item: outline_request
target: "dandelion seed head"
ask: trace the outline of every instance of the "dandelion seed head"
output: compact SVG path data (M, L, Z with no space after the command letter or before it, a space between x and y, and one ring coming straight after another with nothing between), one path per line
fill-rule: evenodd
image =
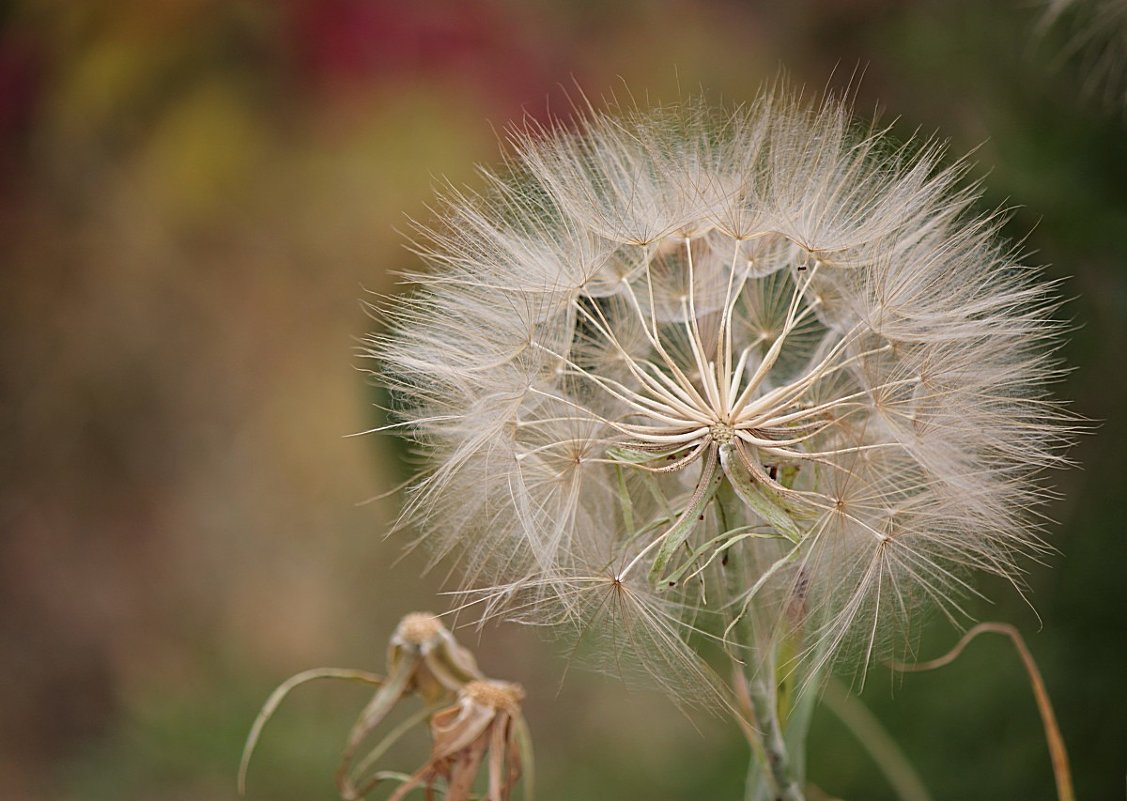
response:
M942 168L943 148L932 141L891 147L885 131L858 128L839 99L812 104L777 86L746 107L719 111L697 101L653 110L594 111L575 131L536 128L515 132L505 167L477 194L452 190L441 200L437 225L420 228L418 249L431 268L411 277L418 287L385 310L391 332L370 342L403 423L425 454L428 466L410 488L402 523L417 529L441 557L454 551L486 614L502 613L585 630L599 622L607 652L644 663L651 676L699 677L685 642L723 630L708 619L749 613L802 636L804 660L819 667L852 652L861 663L908 632L920 605L960 620L972 569L1020 580L1020 557L1044 550L1034 509L1047 498L1040 473L1058 464L1075 428L1070 414L1045 393L1062 372L1052 353L1061 331L1054 288L999 240L1000 216L972 214L976 195L959 184L966 165Z

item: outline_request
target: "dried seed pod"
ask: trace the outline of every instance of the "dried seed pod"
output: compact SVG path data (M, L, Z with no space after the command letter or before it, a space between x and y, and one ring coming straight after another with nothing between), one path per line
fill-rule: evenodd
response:
M448 798L465 798L483 754L489 753L490 792L495 799L506 799L521 770L521 751L529 752L528 737L518 706L524 694L518 685L489 680L482 675L471 652L460 644L435 614L417 611L402 618L389 642L386 678L359 669L319 668L299 673L279 686L264 705L248 736L239 770L238 787L241 795L245 790L246 771L263 727L291 690L311 680L329 678L359 681L379 687L358 717L349 734L335 780L344 801L358 801L392 774L370 770L388 749L414 727L428 722L435 741L431 757L424 769L429 787L437 778L445 778L461 795L448 793ZM352 761L362 743L385 723L390 713L408 696L417 696L424 706L391 729L356 765Z
M456 692L467 682L483 678L472 653L457 642L438 617L430 612L415 612L402 618L389 644L388 655L388 676L406 669L411 675L406 690L418 693L429 704L447 694Z
M482 680L468 683L460 690L455 704L434 714L430 726L433 737L432 755L428 762L390 795L388 801L400 801L414 788L425 784L429 793L438 779L445 781L445 800L450 801L469 801L477 777L484 763L487 773L487 801L508 801L521 774L527 741L523 734L524 725L519 708L525 694L519 685L502 681Z
M389 643L387 661L388 675L385 682L360 714L350 731L337 774L338 788L346 801L361 797L364 793L356 789L356 782L350 771L351 762L359 747L406 695L417 694L428 708L447 700L457 694L465 684L483 678L471 653L459 644L437 616L427 612L415 612L402 617Z

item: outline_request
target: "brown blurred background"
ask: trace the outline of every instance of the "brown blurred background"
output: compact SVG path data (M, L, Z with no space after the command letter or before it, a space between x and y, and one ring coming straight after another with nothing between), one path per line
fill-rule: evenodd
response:
M1034 565L1028 579L1045 627L1006 587L988 587L998 606L977 605L978 615L1019 623L1041 662L1071 748L1081 798L1118 798L1124 782L1124 540L1122 528L1124 347L1127 342L1127 113L1083 96L1080 70L1063 57L1066 28L1038 37L1035 3L814 0L786 3L500 0L222 2L218 0L47 0L0 3L0 800L232 799L239 749L260 702L286 675L323 663L382 670L382 647L397 617L415 608L443 608L440 574L418 579L424 562L383 537L395 500L362 503L401 482L407 470L394 440L344 436L379 423L378 397L358 368L357 339L374 325L358 303L368 291L394 291L390 271L417 266L402 244L407 215L423 217L437 177L474 184L473 164L497 160L502 127L526 113L542 120L567 108L567 91L671 98L705 89L715 100L746 101L782 68L813 89L858 82L858 111L881 109L900 135L938 132L958 155L972 148L990 193L981 206L1016 205L1010 228L1076 299L1065 311L1081 325L1065 353L1077 369L1061 393L1102 426L1075 451L1085 470L1060 475L1052 569ZM526 630L500 626L481 635L481 660L489 673L526 686L543 799L739 798L744 756L738 733L717 721L688 722L663 699L578 670L566 676L557 649ZM1003 642L982 642L943 673L897 680L878 668L865 694L940 798L1054 798L1048 759L1022 668ZM251 799L331 799L334 760L365 690L316 685L299 692L268 729L251 776ZM819 717L811 744L812 778L829 791L854 800L893 797L865 755L831 717ZM925 637L925 654L942 652L958 635L938 620Z

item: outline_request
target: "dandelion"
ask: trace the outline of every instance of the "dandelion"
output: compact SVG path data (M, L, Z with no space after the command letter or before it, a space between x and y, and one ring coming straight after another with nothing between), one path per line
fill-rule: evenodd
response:
M958 623L972 568L1020 582L1020 557L1044 553L1037 508L1047 497L1039 474L1060 462L1071 431L1069 415L1045 393L1061 371L1053 355L1060 331L1054 287L998 238L1001 215L974 216L975 189L959 187L966 165L940 168L944 148L934 142L892 143L887 131L857 126L838 98L812 105L778 87L746 107L726 112L696 101L654 110L588 108L576 130L529 127L511 134L512 152L481 193L447 190L434 227L420 227L418 249L432 269L408 278L416 287L384 310L391 331L370 341L400 418L428 465L410 488L403 518L443 556L453 551L484 610L573 627L676 690L708 681L692 653L701 636L720 639L763 692L755 699L774 710L789 703L774 677L802 664L811 676L846 656L863 672L876 652L911 647L911 623L919 606L933 606ZM785 770L772 778L780 797L801 797ZM772 713L754 723L769 743Z

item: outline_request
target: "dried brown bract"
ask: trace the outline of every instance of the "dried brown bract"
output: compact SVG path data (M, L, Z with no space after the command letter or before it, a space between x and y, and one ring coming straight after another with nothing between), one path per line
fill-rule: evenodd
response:
M387 801L400 801L414 788L425 784L428 799L432 797L435 783L440 779L445 780L445 801L469 801L477 775L486 764L488 783L486 801L508 801L522 770L522 752L525 748L526 737L519 705L525 693L519 685L501 681L483 680L468 683L459 691L457 703L432 715L430 726L433 737L433 748L430 760L391 795Z

